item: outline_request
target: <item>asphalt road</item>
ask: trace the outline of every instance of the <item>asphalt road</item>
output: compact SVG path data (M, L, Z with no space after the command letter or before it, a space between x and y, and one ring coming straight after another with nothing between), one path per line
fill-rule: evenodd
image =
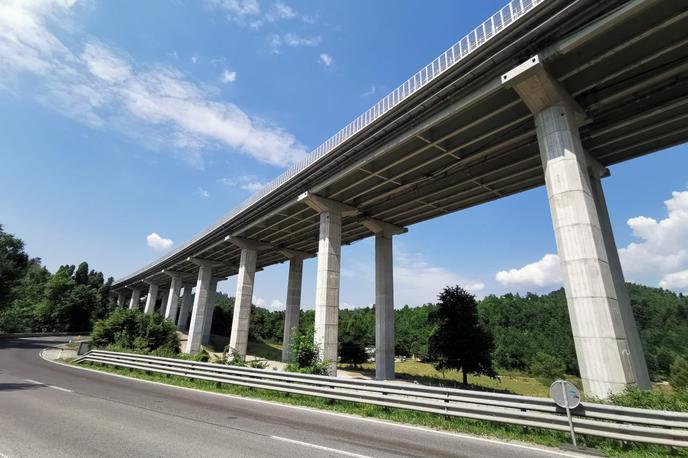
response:
M153 456L161 457L232 456L273 456L277 457L354 456L386 457L391 456L518 457L577 456L562 452L426 430L270 403L206 393L128 379L66 366L42 359L39 355L41 349L65 341L65 338L0 339L0 458L28 457Z

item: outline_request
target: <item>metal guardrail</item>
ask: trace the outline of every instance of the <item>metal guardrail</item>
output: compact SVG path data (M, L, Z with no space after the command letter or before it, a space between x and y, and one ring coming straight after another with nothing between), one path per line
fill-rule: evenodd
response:
M247 199L217 222L171 253L160 258L148 265L125 277L116 280L115 285L143 272L208 235L221 226L279 188L314 163L334 150L340 145L367 127L434 80L468 56L484 44L546 0L512 0L507 4L434 60L404 82L374 105L312 151L301 160Z
M565 410L559 407L551 399L534 397L388 382L347 379L189 361L177 359L97 350L93 350L75 361L80 363L85 361L240 386L390 407L481 420L567 432L569 428ZM629 441L688 448L688 412L674 412L632 408L582 402L572 413L575 432L579 434Z

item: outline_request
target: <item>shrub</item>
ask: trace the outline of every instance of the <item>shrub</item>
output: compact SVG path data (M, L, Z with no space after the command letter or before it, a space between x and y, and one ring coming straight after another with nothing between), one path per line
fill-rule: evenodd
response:
M291 361L286 370L292 372L297 372L320 375L329 375L330 362L319 360L319 347L314 343L313 334L309 333L302 334L295 329L292 336L291 351Z
M565 375L565 362L562 360L544 352L538 352L530 363L530 372L535 376L550 380L561 378Z
M112 345L127 350L133 350L149 352L154 351L166 352L176 355L179 351L179 342L174 324L158 314L148 315L137 309L129 309L119 308L106 318L95 323L92 334L93 345L98 348L104 348Z
M359 342L349 340L342 343L340 347L340 362L353 365L355 367L367 361L367 356L364 345Z
M685 412L688 411L688 390L684 389L673 392L651 391L643 390L633 387L631 387L622 393L610 396L608 402L620 406L641 408L662 410L679 411Z
M688 361L682 357L678 357L671 366L670 373L670 378L671 384L674 388L679 389L688 389Z

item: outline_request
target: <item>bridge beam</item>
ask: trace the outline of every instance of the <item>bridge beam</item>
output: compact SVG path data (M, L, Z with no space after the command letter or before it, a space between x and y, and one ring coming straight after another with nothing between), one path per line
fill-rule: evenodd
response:
M298 252L291 250L284 249L279 251L289 259L289 267L288 280L283 337L282 362L289 363L291 358L291 337L295 328L298 329L299 325L301 302L303 263L304 258L311 257L309 253Z
M587 159L581 143L578 126L586 119L579 106L548 73L535 57L502 76L503 82L513 87L533 113L564 282L576 351L585 392L590 396L605 398L611 394L621 392L630 384L649 389L649 380L641 346L628 298L601 188L590 178Z
M320 351L320 360L330 362L329 375L336 375L336 368L338 352L338 323L340 280L341 234L342 216L353 216L360 212L354 207L306 192L298 197L298 201L307 205L320 214L319 241L315 307L315 333L314 340Z
M361 221L365 227L375 234L375 316L376 322L375 345L376 353L375 357L376 369L375 374L377 380L391 380L395 378L394 364L395 350L394 305L393 270L393 236L407 232L408 229L371 218L367 218Z
M207 312L207 308L209 293L211 285L213 267L216 263L198 259L192 257L191 262L199 266L199 268L193 305L186 349L185 352L191 354L197 354L200 350L204 323Z
M241 358L246 357L252 300L256 268L257 254L259 248L262 245L258 242L237 237L232 237L228 240L241 249L240 261L237 279L234 310L229 345L230 352Z

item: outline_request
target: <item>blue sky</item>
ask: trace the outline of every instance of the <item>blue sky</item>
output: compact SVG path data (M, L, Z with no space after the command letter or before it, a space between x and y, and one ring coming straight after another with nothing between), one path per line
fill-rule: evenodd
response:
M463 36L505 2L436 1L430 9L423 1L330 2L223 0L150 2L84 0L0 1L0 224L26 241L30 255L42 257L48 268L87 260L93 267L115 277L132 272L206 228ZM409 233L395 238L396 303L415 305L432 300L443 285L458 282L480 295L513 291L547 292L561 285L545 189L541 188L411 227ZM688 147L681 146L613 167L604 185L627 279L681 291L688 290ZM341 302L345 306L365 306L373 303L373 243L370 238L343 249ZM256 274L255 301L279 309L286 293L287 265L277 265ZM305 263L303 305L310 308L314 300L315 259ZM234 280L220 283L220 288L233 294Z

